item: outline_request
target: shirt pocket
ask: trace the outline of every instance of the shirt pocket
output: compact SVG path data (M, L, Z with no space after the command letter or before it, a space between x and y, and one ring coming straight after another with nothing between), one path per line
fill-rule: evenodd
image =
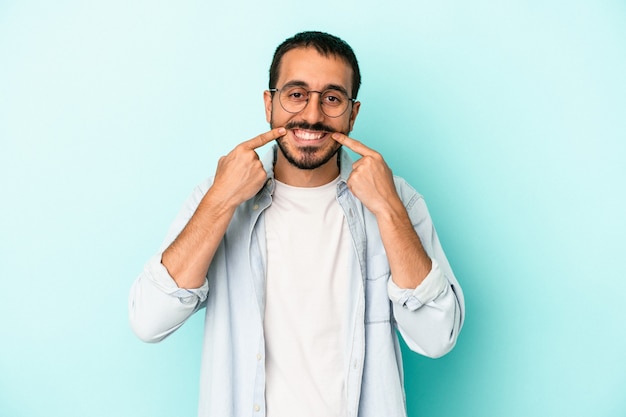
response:
M390 277L390 269L387 258L385 254L372 256L367 264L367 273L365 283L365 324L387 323L390 322L391 314L391 303L387 291L387 284Z

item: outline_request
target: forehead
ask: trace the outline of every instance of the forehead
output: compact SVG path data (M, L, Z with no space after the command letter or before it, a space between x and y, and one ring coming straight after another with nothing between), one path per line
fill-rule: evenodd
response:
M311 89L322 89L329 85L339 85L344 87L347 91L351 91L352 87L352 77L353 73L352 69L346 61L341 58L334 55L323 56L314 48L296 48L289 51L284 54L281 60L277 82L277 86L280 87L287 83L295 81L303 82Z

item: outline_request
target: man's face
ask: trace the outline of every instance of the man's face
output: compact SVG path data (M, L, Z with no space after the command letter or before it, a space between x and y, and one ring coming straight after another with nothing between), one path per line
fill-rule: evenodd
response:
M358 112L360 103L351 103L341 116L332 118L325 115L321 110L319 93L311 93L306 107L300 112L295 114L285 111L280 104L278 94L266 92L264 96L266 117L272 128L284 126L287 130L287 134L276 141L286 159L294 166L301 169L315 169L325 164L332 159L341 146L329 136L335 131L347 134L351 131ZM352 92L352 68L340 58L331 55L327 57L322 56L313 48L296 48L285 53L282 58L276 88L280 89L287 84L301 84L306 90L323 91L332 86L339 86L348 92Z

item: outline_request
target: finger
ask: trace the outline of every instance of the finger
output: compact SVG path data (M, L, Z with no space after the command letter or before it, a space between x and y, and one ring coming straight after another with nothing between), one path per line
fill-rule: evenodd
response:
M347 136L347 135L338 132L334 132L331 136L334 140L360 155L365 156L377 154L377 152L358 141Z
M242 143L240 145L249 149L255 149L260 147L270 142L275 139L285 135L286 133L286 129L282 127L279 127L259 135L254 138Z

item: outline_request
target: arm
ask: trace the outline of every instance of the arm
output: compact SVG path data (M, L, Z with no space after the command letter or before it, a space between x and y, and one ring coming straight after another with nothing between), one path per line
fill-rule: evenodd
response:
M347 183L351 191L376 217L393 279L389 283L389 292L399 329L409 347L415 351L433 357L441 356L449 351L454 345L463 320L463 301L462 294L442 250L422 199L415 193L410 201L412 218L397 191L391 171L380 154L357 141L339 133L334 133L333 138L362 156L354 165Z
M265 182L267 175L256 153L255 149L284 134L284 128L276 128L239 145L228 154L220 159L213 182L207 191L197 189L177 218L165 242L166 248L149 261L131 289L129 305L130 326L143 341L158 342L181 326L187 318L197 310L206 298L208 291L206 277L209 266L238 205L255 195Z
M200 203L195 213L180 234L163 254L162 262L180 288L197 288L203 284L211 261L237 207L242 203L256 194L265 182L267 175L254 149L264 145L286 133L282 127L265 133L241 144L219 161L214 182Z
M398 328L408 346L414 351L430 357L441 357L454 347L464 319L464 302L462 290L453 273L440 243L423 198L405 183L400 183L398 188L402 194L402 200L407 202L406 207L411 219L412 229L416 231L424 249L432 261L432 268L424 280L416 288L406 289L398 287L391 279L388 284L388 290Z

